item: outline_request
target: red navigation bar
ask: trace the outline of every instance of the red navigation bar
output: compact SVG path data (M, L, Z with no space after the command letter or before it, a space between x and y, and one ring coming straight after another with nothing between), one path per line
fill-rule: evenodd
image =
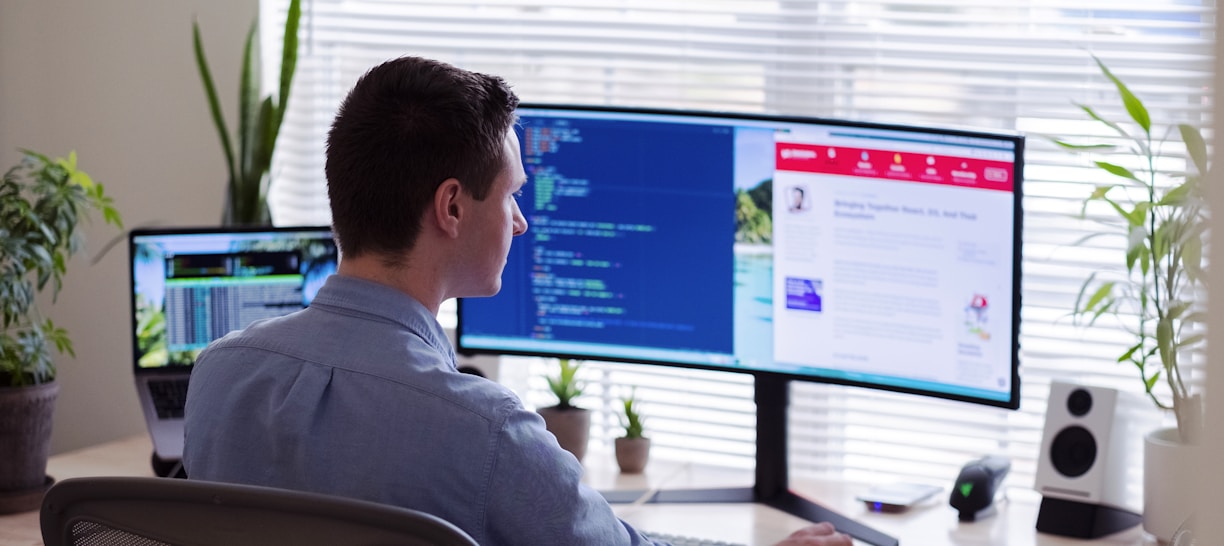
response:
M900 152L838 146L785 143L776 143L776 170L781 171L827 174L949 185L1010 192L1014 191L1013 163L1009 162L911 152Z

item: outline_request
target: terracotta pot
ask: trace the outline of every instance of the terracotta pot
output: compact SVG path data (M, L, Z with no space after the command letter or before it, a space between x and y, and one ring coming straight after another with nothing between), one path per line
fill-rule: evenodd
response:
M12 513L33 510L41 505L42 495L53 481L45 474L47 460L49 455L53 413L59 388L57 381L30 387L0 387L0 513Z
M1194 475L1199 446L1181 442L1177 427L1156 429L1144 437L1144 498L1143 529L1163 543L1168 543L1179 528L1192 514L1195 504L1195 492L1199 478Z
M590 411L583 408L568 408L562 409L555 406L537 409L537 412L544 418L547 429L553 433L561 447L572 454L581 462L586 453L590 430Z
M621 437L615 439L615 449L616 459L622 473L641 473L649 460L650 438L631 438Z

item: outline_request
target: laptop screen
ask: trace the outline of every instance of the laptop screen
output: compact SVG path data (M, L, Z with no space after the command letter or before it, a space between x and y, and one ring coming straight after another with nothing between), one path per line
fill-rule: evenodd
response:
M134 363L137 371L190 366L208 343L257 320L284 315L305 308L329 275L335 273L339 261L337 248L328 227L262 228L210 228L136 229L129 234L129 244Z

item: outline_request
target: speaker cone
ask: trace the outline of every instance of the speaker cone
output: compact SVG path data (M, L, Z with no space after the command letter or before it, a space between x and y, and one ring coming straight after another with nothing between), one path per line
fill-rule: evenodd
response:
M1071 426L1060 431L1055 437L1051 445L1050 452L1051 461L1056 470L1063 475L1069 477L1078 477L1087 472L1094 464L1097 452L1097 445L1094 437L1088 429L1080 426Z

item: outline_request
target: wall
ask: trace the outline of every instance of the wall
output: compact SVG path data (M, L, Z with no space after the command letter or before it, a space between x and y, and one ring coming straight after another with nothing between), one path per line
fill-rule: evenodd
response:
M81 167L113 195L127 226L209 224L219 221L226 174L222 152L209 115L194 60L191 38L192 16L198 18L220 96L233 126L242 41L258 10L257 0L106 1L86 0L0 0L0 168L6 169L19 159L19 146L58 156L76 149ZM126 247L120 241L95 266L89 263L119 232L99 219L86 225L87 248L70 262L63 291L54 306L44 297L43 312L71 333L77 358L57 357L61 387L51 449L59 452L145 431L132 380Z
M1224 303L1224 266L1224 245L1214 244L1209 250L1209 262L1212 266L1208 297L1212 303L1209 307L1208 358L1209 365L1206 383L1207 402L1205 420L1206 425L1205 444L1201 459L1197 463L1200 475L1204 476L1197 506L1206 507L1199 512L1198 520L1200 526L1199 544L1219 544L1224 536L1224 519L1216 517L1224 508L1224 472L1220 472L1220 463L1224 458L1224 418L1224 405L1218 401L1224 394L1224 371L1219 363L1224 352ZM1224 18L1217 16L1213 92L1214 111L1213 127L1224 127L1224 39ZM1205 177L1207 188L1216 188L1208 192L1208 206L1215 211L1224 211L1224 192L1218 191L1224 181L1219 168L1221 157L1219 143L1220 131L1214 131L1216 143L1212 151L1212 173ZM1213 216L1211 229L1215 233L1221 233L1220 214Z

